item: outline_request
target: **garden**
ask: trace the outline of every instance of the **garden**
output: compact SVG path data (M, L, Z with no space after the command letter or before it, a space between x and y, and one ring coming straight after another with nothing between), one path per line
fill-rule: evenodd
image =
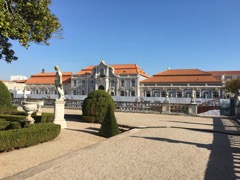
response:
M43 113L39 116L33 114L32 116L35 121L34 124L29 124L29 122L25 120L26 118L26 113L17 111L17 107L12 105L12 98L10 93L4 83L0 81L0 152L10 151L16 149L32 146L41 143L51 140L55 138L59 135L61 129L60 125L53 124L54 114L52 113Z

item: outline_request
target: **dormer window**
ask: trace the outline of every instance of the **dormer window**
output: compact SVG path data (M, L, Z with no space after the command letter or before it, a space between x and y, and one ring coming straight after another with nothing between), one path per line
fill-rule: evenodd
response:
M100 77L106 77L104 70L104 68L102 66L100 69Z

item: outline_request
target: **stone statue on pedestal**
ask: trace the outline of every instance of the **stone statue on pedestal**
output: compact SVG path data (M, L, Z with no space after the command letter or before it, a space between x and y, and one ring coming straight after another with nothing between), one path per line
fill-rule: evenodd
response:
M191 104L195 104L196 102L196 92L193 88L191 96Z
M54 67L57 72L56 73L55 86L58 92L58 100L64 100L64 93L62 81L62 72L61 72L59 67L57 66Z
M239 105L240 107L240 88L238 91L237 98L236 105Z

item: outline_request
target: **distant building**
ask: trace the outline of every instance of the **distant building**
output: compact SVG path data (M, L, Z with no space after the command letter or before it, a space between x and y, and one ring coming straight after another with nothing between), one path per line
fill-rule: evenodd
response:
M26 86L25 81L27 80L17 80L13 81L4 81L2 82L6 85L12 96L12 97L16 98L17 97L22 97L23 95L23 91Z
M240 79L240 71L207 71L210 73L215 77L218 79L219 79L224 83L230 80L235 79Z
M27 80L27 77L26 76L18 75L13 75L11 76L10 77L10 81L16 81L23 80Z
M165 97L168 92L169 97L178 98L191 98L192 89L196 91L196 98L224 98L229 95L224 90L225 82L229 80L240 78L240 71L204 71L197 69L171 69L169 68L165 71L156 74L150 77L136 64L120 64L108 65L102 60L98 65L86 67L75 74L71 72L62 72L63 76L63 87L67 98L75 98L80 99L87 95L90 92L94 90L101 89L106 91L113 96L118 96L133 97L137 96L146 97ZM33 98L53 98L57 97L57 93L55 85L56 72L47 72L43 69L41 73L31 75L30 79L24 80L4 81L13 97L22 97L23 89L25 88L28 95Z
M167 70L156 74L149 78L145 80L141 81L141 96L146 97L165 97L168 92L169 97L184 98L190 98L193 88L196 92L196 98L220 98L224 97L225 93L223 89L224 85L223 81L220 79L215 77L212 73L203 71L196 69L169 69Z
M31 92L29 93L34 96L31 97L36 97L51 98L51 95L57 95L57 90L56 92L55 84L56 72L52 72L46 73L43 68L41 73L36 74L32 75L31 76L26 82L26 89ZM63 90L64 88L65 94L71 94L71 80L72 72L62 72Z

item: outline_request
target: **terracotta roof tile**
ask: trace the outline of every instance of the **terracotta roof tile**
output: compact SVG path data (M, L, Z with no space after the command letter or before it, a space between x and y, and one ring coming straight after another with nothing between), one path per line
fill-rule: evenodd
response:
M228 75L240 75L240 71L236 70L234 71L208 71L209 74L210 72L213 76Z
M114 68L114 72L117 74L123 75L126 74L139 74L145 77L149 77L138 65L134 64L116 64L112 65L108 65ZM90 74L92 73L92 69L96 66L88 66L88 67L83 69L76 74L78 75Z
M41 73L33 75L26 81L26 84L55 84L56 74L57 73L51 72L49 73ZM71 83L71 77L72 73L70 72L62 72L62 75L63 83Z
M159 73L145 80L141 81L143 83L221 83L221 80L218 79L212 76L210 73L206 72L196 69L188 69L190 70L185 69L181 70L179 69L177 70L167 70Z

